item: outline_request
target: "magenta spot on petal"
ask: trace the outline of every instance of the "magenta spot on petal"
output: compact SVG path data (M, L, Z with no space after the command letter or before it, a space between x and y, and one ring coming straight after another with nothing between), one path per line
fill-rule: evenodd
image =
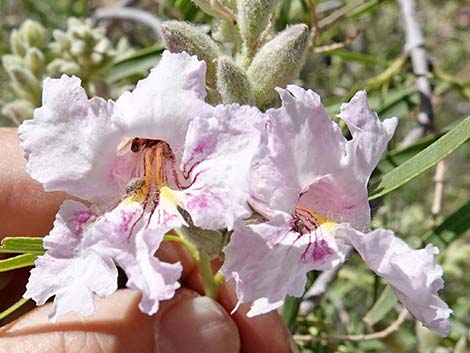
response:
M188 203L188 208L207 208L209 205L206 195L199 195L197 196L192 198Z
M193 152L198 154L203 152L206 145L206 141L201 141L203 142L198 143L194 149L193 148Z
M329 247L327 242L323 239L319 240L321 241L315 241L314 243L314 247L312 253L312 259L315 261L320 261L325 257L329 255L333 254L333 250Z
M136 213L135 211L131 213L126 212L123 210L121 210L121 212L122 220L117 229L118 233L126 233L129 231L131 222L133 219Z
M93 215L91 211L87 210L85 211L76 211L74 212L74 216L70 221L75 223L74 235L77 237L80 237L83 231L83 224L85 224L91 217Z

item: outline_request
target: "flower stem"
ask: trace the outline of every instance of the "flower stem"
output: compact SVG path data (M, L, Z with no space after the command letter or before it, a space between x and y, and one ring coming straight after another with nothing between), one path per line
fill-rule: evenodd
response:
M201 275L203 287L204 289L205 295L215 300L217 299L218 293L218 286L215 280L214 273L213 275L210 259L208 255L204 254L200 254L199 261L197 261L198 267Z
M169 234L164 236L164 240L177 242L183 245L190 253L197 265L201 276L204 291L205 295L215 300L217 299L218 293L218 289L223 278L223 274L218 273L214 276L211 265L210 257L206 254L198 250L195 244L185 238L181 235L173 235ZM177 229L174 233L178 234Z

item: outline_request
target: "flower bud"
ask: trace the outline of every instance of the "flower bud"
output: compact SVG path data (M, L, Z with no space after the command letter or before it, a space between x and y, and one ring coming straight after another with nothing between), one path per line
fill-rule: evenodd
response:
M9 72L11 70L16 67L24 67L24 62L22 58L17 56L18 55L10 54L6 54L1 57L2 63L5 70L5 71Z
M251 52L259 38L260 34L267 28L270 17L274 10L277 0L237 0L237 19L243 41L245 48L248 52Z
M77 63L59 58L52 60L47 66L47 72L53 76L58 76L63 73L67 74L68 75L79 75L80 73L80 67Z
M36 106L39 106L41 101L41 96L42 90L40 82L30 71L24 68L17 67L13 67L9 72L10 77L12 81L12 86L18 96L30 102Z
M1 110L2 114L8 117L14 122L18 124L25 120L31 119L33 116L33 112L34 106L28 101L22 99L18 99L5 105Z
M227 104L231 103L248 104L252 105L254 103L254 99L251 85L245 71L237 65L228 57L221 57L218 59L217 74L217 88L222 99L223 103Z
M10 36L10 45L12 52L16 55L20 57L24 56L26 52L25 44L23 40L21 38L20 34L17 30L13 30Z
M30 47L27 51L25 58L26 64L27 66L34 75L38 78L42 78L42 74L44 70L45 62L45 57L43 53L38 49L34 47Z
M215 87L217 65L216 62L217 58L223 54L216 42L205 33L193 25L180 21L169 21L161 24L161 29L166 47L173 53L177 53L185 51L192 55L196 55L200 60L204 60L207 65L207 81L210 86Z
M298 75L303 65L309 41L308 27L304 24L298 24L287 28L273 39L264 45L255 56L247 71L248 77L254 85L255 102L258 107L263 108L267 108L276 102L277 96L274 87L284 87L295 79Z
M211 16L215 17L220 16L220 14L213 10L211 4L209 0L192 0L202 11Z
M46 29L39 23L35 21L31 20L26 20L22 25L19 30L22 38L24 40L28 47L32 47L41 48L44 46L46 37Z

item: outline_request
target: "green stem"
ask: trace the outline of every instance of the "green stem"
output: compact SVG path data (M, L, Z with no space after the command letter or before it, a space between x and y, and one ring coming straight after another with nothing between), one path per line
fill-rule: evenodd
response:
M0 312L0 320L8 316L18 309L22 306L29 301L29 298L21 298L21 299L8 308L2 312Z
M200 256L199 252L197 248L194 244L183 237L178 235L165 235L163 240L176 242L185 246L190 253L193 259L197 262L199 261ZM174 231L178 234L176 230Z
M200 258L197 262L199 270L202 280L205 295L215 300L217 299L218 293L218 286L215 281L215 278L213 273L209 256L205 254L200 254Z
M8 271L16 269L30 266L34 265L34 263L38 255L36 254L23 254L14 257L3 260L0 260L0 272Z
M195 244L194 244L184 237L179 233L178 229L174 229L174 232L179 235L165 235L163 240L169 241L173 241L179 243L183 245L187 248L197 265L200 273L204 290L205 295L213 299L217 299L218 293L218 289L223 278L223 275L219 273L214 276L211 265L210 257L203 253L199 252Z

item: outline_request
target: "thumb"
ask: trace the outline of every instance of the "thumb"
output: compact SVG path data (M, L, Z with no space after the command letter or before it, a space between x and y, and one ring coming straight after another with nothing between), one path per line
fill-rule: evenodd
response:
M0 329L0 353L14 353L18 352L44 353L48 352L69 353L81 352L98 353L131 353L135 352L150 353L179 353L192 352L237 353L241 347L236 325L220 305L207 297L201 297L193 291L181 288L172 300L162 302L158 314L150 317L140 312L137 306L141 295L129 290L119 290L108 298L95 300L96 313L88 317L81 317L75 314L67 314L60 318L57 323L49 322L47 316L51 308L51 303L36 309L10 324Z

